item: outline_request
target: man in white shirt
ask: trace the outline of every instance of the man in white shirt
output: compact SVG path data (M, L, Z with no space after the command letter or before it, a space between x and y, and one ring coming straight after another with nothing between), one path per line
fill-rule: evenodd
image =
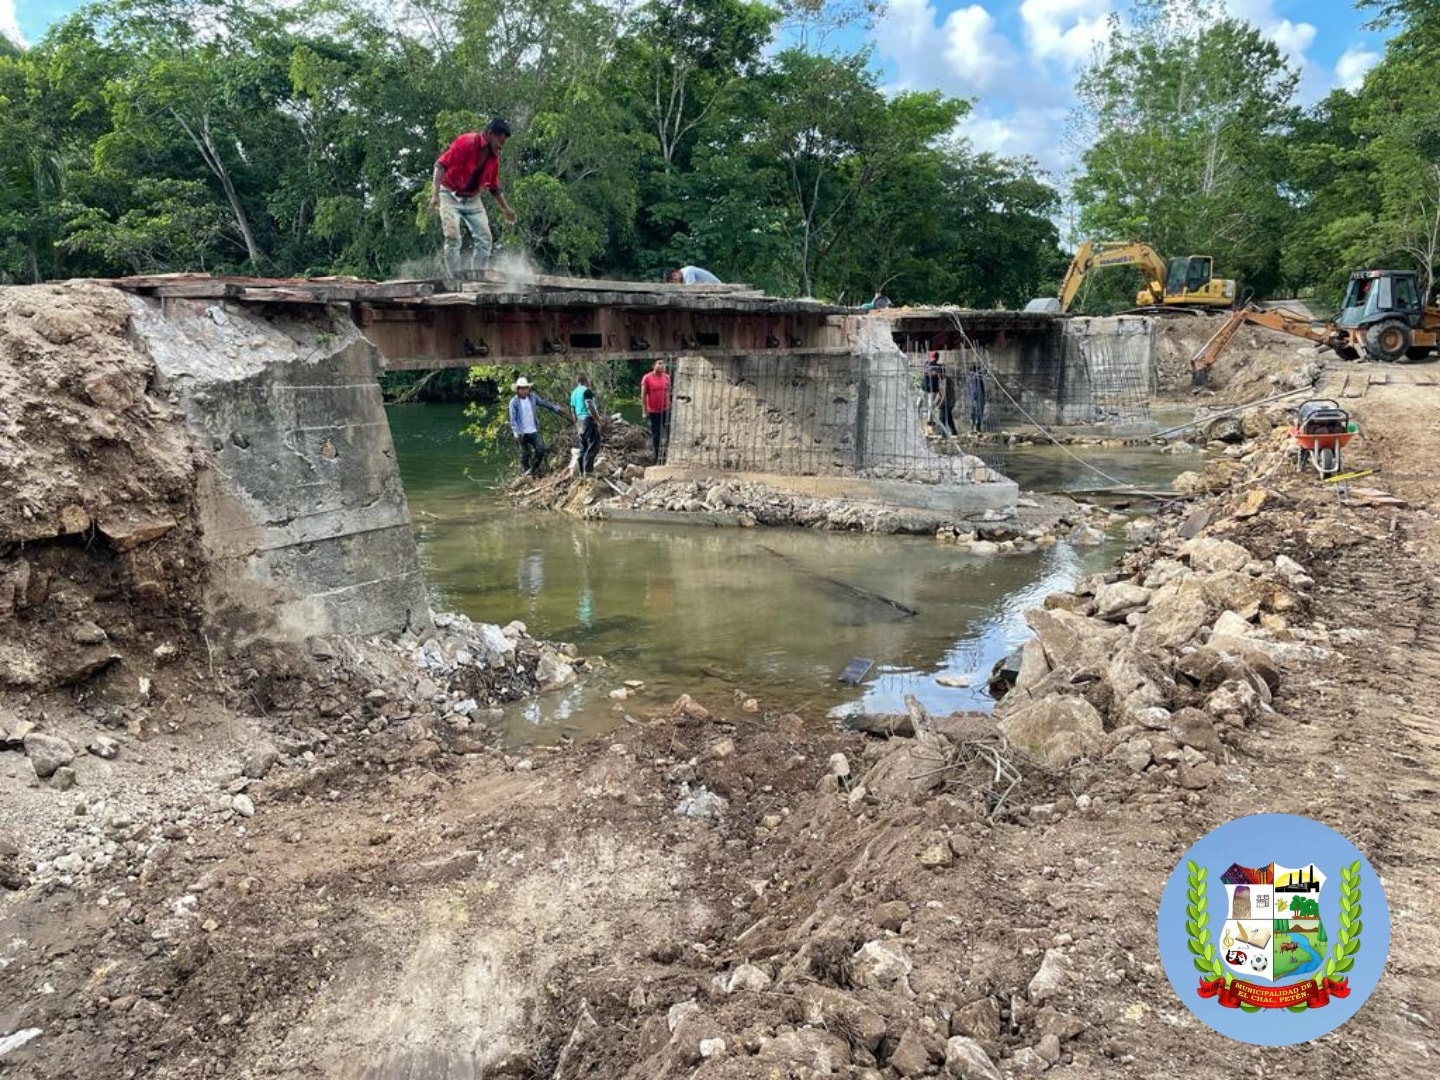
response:
M685 266L669 270L667 274L667 281L671 283L692 284L722 284L719 278L707 270L694 266Z

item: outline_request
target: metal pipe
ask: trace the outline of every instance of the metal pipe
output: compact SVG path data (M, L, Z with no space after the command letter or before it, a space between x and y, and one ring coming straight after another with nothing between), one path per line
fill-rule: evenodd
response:
M1207 416L1156 433L1150 438L1159 439L1171 434L1204 424L1249 408L1303 393L1313 392L1314 386L1293 390L1273 395L1211 414Z

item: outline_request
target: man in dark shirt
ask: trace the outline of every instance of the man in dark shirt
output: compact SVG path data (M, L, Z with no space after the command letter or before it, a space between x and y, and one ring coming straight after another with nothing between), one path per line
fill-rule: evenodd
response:
M971 432L979 432L983 430L984 414L986 403L986 391L983 374L979 366L973 366L966 380L966 394L969 404Z
M579 429L579 450L578 472L581 477L593 476L594 464L602 442L602 430L599 415L600 406L590 385L588 375L582 374L577 377L577 386L571 391L570 406Z
M465 270L485 269L494 243L481 193L488 191L493 195L507 222L513 224L517 217L501 192L499 184L500 152L512 131L506 120L495 118L480 132L466 132L457 137L435 163L432 175L433 193L429 203L431 209L439 208L447 273L456 278ZM465 232L470 234L472 243L468 266L462 262L462 246Z

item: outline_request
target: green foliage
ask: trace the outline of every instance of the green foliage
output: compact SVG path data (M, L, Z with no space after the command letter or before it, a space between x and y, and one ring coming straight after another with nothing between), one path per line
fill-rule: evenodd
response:
M693 262L775 292L860 300L883 288L896 300L1013 304L1058 274L1053 217L1057 196L1028 163L975 154L952 133L969 104L934 94L885 94L869 57L835 48L835 29L874 17L868 0L797 0L776 6L745 0L647 0L634 7L595 0L411 0L401 13L345 0L100 0L58 25L31 51L0 55L0 278L7 280L179 270L289 274L343 273L377 277L434 272L440 235L427 205L433 158L455 135L502 114L516 131L505 149L501 180L520 218L513 228L491 213L502 244L544 268L580 274L656 278L666 266ZM779 24L794 48L766 53Z
M1082 173L1074 184L1084 233L1096 239L1147 241L1166 257L1213 254L1218 272L1264 292L1280 282L1281 244L1293 214L1283 194L1286 130L1295 118L1293 99L1298 80L1275 45L1246 23L1168 0L1136 0L1128 20L1113 22L1107 47L1080 76L1074 135L1083 144Z

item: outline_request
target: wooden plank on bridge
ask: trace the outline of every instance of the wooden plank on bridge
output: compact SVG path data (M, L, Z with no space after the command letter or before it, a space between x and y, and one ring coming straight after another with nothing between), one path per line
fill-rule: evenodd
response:
M764 295L752 285L739 283L699 284L690 285L666 282L631 281L615 279L595 279L543 274L515 276L506 276L497 271L486 271L484 277L478 280L462 282L460 288L465 291L478 291L493 287L509 290L535 287L543 289L557 288L584 291L696 294L705 293L729 294L751 292Z

